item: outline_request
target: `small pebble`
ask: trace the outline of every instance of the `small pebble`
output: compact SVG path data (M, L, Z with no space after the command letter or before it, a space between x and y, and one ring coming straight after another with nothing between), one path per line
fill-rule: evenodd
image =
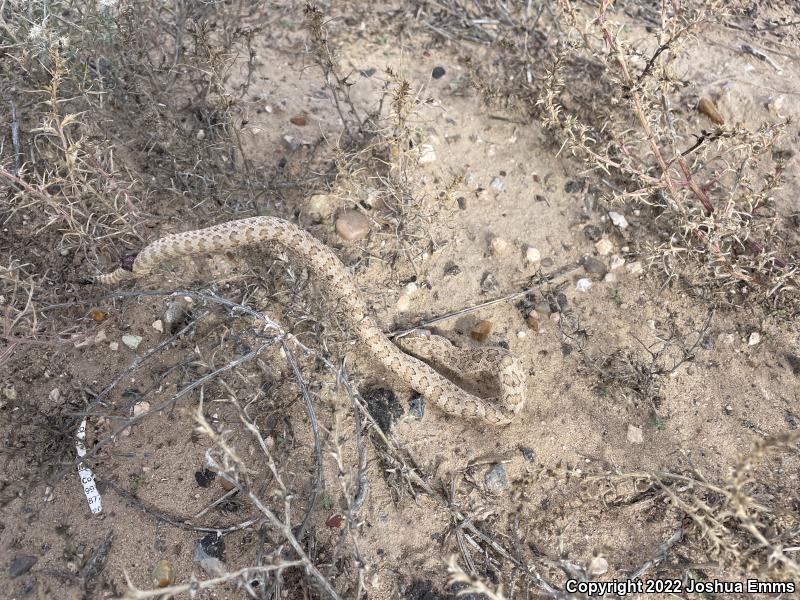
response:
M133 407L132 413L134 417L146 413L150 410L150 403L146 401L137 402Z
M626 263L625 259L618 255L613 255L611 261L611 270L614 271L619 269L623 267Z
M501 462L491 467L487 472L485 476L485 483L488 490L495 493L501 492L509 487L509 482L505 466Z
M576 286L576 290L580 292L588 292L591 288L593 284L592 280L588 278L582 278L577 281Z
M336 220L335 228L339 236L346 241L356 241L364 238L368 234L370 226L368 218L360 212L355 210L346 210Z
M553 266L554 264L554 260L550 257L544 257L541 262L542 266L548 268Z
M736 336L732 333L721 333L717 338L718 343L725 346L731 346L735 344Z
M484 342L488 337L492 330L493 325L491 321L487 320L482 320L473 326L470 332L470 337L475 340L480 342Z
M152 579L154 584L158 587L162 588L171 585L175 580L175 570L171 562L165 559L161 559L157 563L153 571Z
M519 448L523 455L524 459L528 462L534 462L536 456L535 452L532 448L525 446L521 446Z
M536 303L533 309L538 313L546 316L550 315L553 311L548 301L543 300Z
M401 294L398 298L396 305L396 309L400 312L405 312L409 310L411 304L411 300L410 296L405 294Z
M598 241L602 237L602 233L601 229L594 225L587 225L583 230L584 236L588 238L589 240L594 242Z
M444 270L444 276L454 276L460 274L461 270L459 266L451 261L445 265Z
M52 402L57 403L61 398L61 394L60 389L56 388L52 389L49 394L49 398Z
M613 224L621 229L625 229L630 225L623 214L612 211L607 214L611 220Z
M627 265L627 270L628 274L633 275L638 275L643 272L643 268L641 263L637 261Z
M539 332L540 328L540 324L539 317L537 312L531 312L526 319L526 323L529 328L535 332Z
M491 180L490 184L490 188L494 190L499 192L504 190L504 183L500 177L495 177Z
M118 342L112 341L114 342L110 342L109 345L110 350L114 351L118 351L119 350L119 346Z
M337 513L332 515L326 519L325 523L327 527L336 529L341 528L345 521L345 517L342 515Z
M25 574L35 565L38 560L37 556L26 555L22 555L14 558L9 565L9 574L11 578L15 578Z
M305 116L301 115L296 115L298 116L293 116L290 120L291 123L297 126L305 126L307 123Z
M527 334L526 333L524 330L520 330L516 334L519 339L525 338Z
M96 308L92 308L89 312L90 318L97 322L102 322L107 319L108 313L102 309Z
M552 313L551 313L549 317L551 321L555 323L559 323L561 319L561 317L560 313L556 312Z
M164 326L162 320L157 320L152 323L152 328L160 333L164 333Z
M433 147L431 144L423 144L419 146L419 153L418 164L423 165L430 164L436 162L437 156Z
M588 573L593 577L598 577L607 573L609 567L608 562L604 557L600 556L595 556L592 560L589 565Z
M490 251L493 256L497 257L508 254L510 248L510 244L504 238L498 237L493 237L490 242Z
M7 384L3 389L2 393L5 398L12 401L16 400L18 396L16 388L12 384Z
M305 212L314 222L319 223L331 217L335 211L337 206L337 200L334 196L326 194L314 194L308 198L305 204Z
M485 272L481 280L480 285L481 290L487 292L496 290L500 286L495 276L490 272Z
M127 334L122 336L122 341L124 345L133 350L136 350L141 343L143 339L141 336L131 335Z
M761 339L761 336L759 332L752 332L749 337L748 340L748 345L750 346L754 346L760 343Z
M604 275L608 272L608 270L604 262L600 260L593 257L585 257L583 261L583 265L584 269L587 273L597 275L602 277Z
M632 444L640 444L644 442L642 429L633 425L629 425L627 431L627 441Z
M603 277L603 281L607 283L613 283L617 281L617 276L613 272L609 272Z
M415 394L408 402L409 411L409 415L417 419L421 421L424 416L425 407L424 398L422 395Z
M216 472L210 469L205 468L195 472L195 480L199 486L205 488L209 487L216 477Z
M599 255L604 256L610 255L614 248L614 244L607 238L602 238L595 243L595 248Z
M445 74L446 72L444 68L440 66L436 66L432 71L431 75L433 79L438 79L442 78Z
M533 264L541 262L541 252L536 248L531 246L527 246L525 254L525 259L528 264Z

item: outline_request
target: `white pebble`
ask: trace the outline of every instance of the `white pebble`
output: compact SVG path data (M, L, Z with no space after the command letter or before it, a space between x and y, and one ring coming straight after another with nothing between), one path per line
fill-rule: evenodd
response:
M521 339L526 337L526 332L522 330L521 330L517 332L517 337Z
M52 389L49 394L49 399L53 402L57 402L61 399L61 394L60 389L56 388Z
M627 228L629 224L626 219L625 216L620 213L615 212L611 211L608 215L611 220L613 224L621 229Z
M636 261L627 265L627 272L632 275L637 275L643 273L643 268L640 262Z
M422 144L419 148L419 154L418 163L421 165L430 164L436 162L437 158L434 148L431 144Z
M603 238L595 243L595 247L599 255L604 256L610 255L614 248L613 244L608 238Z
M761 336L759 332L752 332L749 337L748 340L748 345L753 346L759 344L761 340Z
M591 288L593 284L592 280L588 278L582 278L577 281L576 290L582 292L588 292Z
M541 252L537 248L529 246L526 250L525 258L527 263L532 264L537 263L541 261Z
M306 202L305 211L314 222L321 222L326 219L331 217L335 211L337 206L337 199L333 196L326 194L313 194Z
M110 342L109 345L110 350L114 351L118 351L119 347L119 344L116 342Z
M150 406L149 402L145 401L141 401L134 405L132 412L134 417L147 412L150 410Z
M644 442L642 429L638 427L632 425L628 425L627 434L627 439L629 443L634 444L640 444Z
M617 281L617 277L615 273L610 272L605 275L603 281L609 283L613 283Z
M411 301L410 296L406 294L401 294L398 299L396 307L399 312L403 312L407 311L410 307Z
M608 562L604 557L600 556L595 556L590 563L588 573L594 577L600 576L606 573L609 567Z
M493 256L500 256L508 253L510 245L506 240L500 237L493 237L490 242L490 251Z
M153 330L154 329L160 333L164 333L164 328L162 320L157 320L152 323Z
M133 350L136 350L142 341L144 339L140 336L132 335L122 335L122 341L124 345Z
M610 268L613 271L622 268L626 263L625 259L618 255L612 256Z

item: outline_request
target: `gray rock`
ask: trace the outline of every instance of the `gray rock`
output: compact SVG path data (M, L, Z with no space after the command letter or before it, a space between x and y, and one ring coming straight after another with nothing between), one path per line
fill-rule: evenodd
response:
M124 345L133 350L136 350L142 341L144 339L140 336L127 334L122 336L122 341Z
M454 276L460 274L461 270L459 266L450 260L444 267L444 276Z
M487 292L496 290L500 286L494 274L490 272L485 272L482 277L480 284L481 290Z
M604 262L600 260L593 257L586 257L583 261L583 266L586 272L590 274L597 275L602 278L608 271L608 269Z
M602 232L600 228L594 225L588 225L582 230L586 238L593 242L600 240L602 236Z
M15 578L25 574L37 563L38 559L36 556L28 555L21 555L14 558L9 565L9 574L11 578Z
M485 476L485 483L489 491L496 493L502 492L509 487L509 483L507 473L505 467L502 463L497 463L488 470Z
M422 420L424 416L425 405L424 402L424 397L420 395L416 395L410 399L408 403L409 409L409 415L417 419L418 420Z

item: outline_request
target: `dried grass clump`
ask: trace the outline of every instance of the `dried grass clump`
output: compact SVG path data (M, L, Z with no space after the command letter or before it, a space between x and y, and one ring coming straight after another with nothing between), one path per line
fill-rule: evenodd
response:
M138 228L145 219L152 193L175 200L168 204L171 214L191 210L197 197L214 192L223 198L245 185L233 167L238 163L234 97L225 88L226 70L239 52L247 47L253 31L241 23L253 8L241 5L236 10L218 3L55 2L4 2L0 23L4 49L1 81L4 92L2 118L10 131L0 154L0 177L9 192L0 200L0 217L7 235L3 236L2 251L14 261L29 264L27 284L36 291L20 304L6 304L3 336L33 335L43 323L33 318L34 305L81 281L121 246L141 246ZM13 299L19 268L10 267L2 272L0 295Z
M777 309L797 299L797 266L779 233L780 221L774 207L785 167L785 157L775 147L788 122L767 123L752 129L743 124L716 124L698 135L675 107L683 82L676 77L671 65L693 37L702 37L709 25L728 19L734 10L720 2L663 10L660 30L653 37L658 46L648 55L632 47L623 37L607 2L585 17L568 0L560 3L570 34L558 48L539 103L543 111L543 121L563 142L564 147L587 163L614 191L609 196L609 202L648 208L657 237L647 245L651 258L671 280L686 272L688 264L701 267L693 283L711 288L726 301L739 301L747 294ZM579 58L591 62L605 92L602 104L594 101L595 112L565 109L558 98L574 85L571 68Z

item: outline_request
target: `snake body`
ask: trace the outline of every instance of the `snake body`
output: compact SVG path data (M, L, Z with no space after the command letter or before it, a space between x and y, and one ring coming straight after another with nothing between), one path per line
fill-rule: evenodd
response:
M384 367L445 412L457 416L481 419L490 424L501 425L509 423L524 404L525 377L521 364L513 354L498 348L458 348L440 336L414 334L397 340L406 353L388 339L368 312L366 304L352 276L331 249L297 226L280 218L262 216L232 221L202 229L167 235L146 246L135 258L130 270L122 268L96 278L99 283L109 285L148 274L164 260L206 253L218 253L242 247L268 243L285 249L316 278L332 307L340 312L355 335ZM493 385L500 392L495 398L483 398L468 392L441 374L424 360L438 365L442 370L463 379L478 378Z

